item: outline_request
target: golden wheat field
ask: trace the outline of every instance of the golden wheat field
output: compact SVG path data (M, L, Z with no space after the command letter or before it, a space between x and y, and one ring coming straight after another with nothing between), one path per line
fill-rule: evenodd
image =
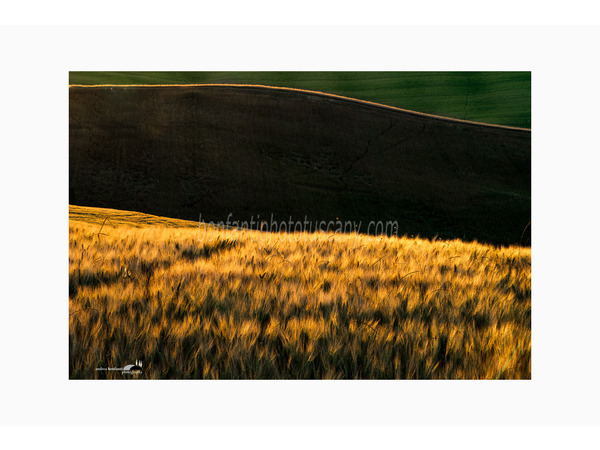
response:
M132 378L117 372L95 370L100 367L123 367L137 359L143 361L142 379L531 379L531 251L529 247L495 247L477 243L329 233L269 233L218 228L198 223L112 210L71 206L69 226L69 369L70 379Z

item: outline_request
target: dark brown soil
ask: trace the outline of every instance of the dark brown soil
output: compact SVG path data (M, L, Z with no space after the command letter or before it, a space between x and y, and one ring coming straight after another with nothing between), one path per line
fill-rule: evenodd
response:
M439 118L337 97L299 91L250 86L69 87L69 204L132 210L181 219L226 221L230 212L233 220L265 219L290 220L350 220L362 222L361 231L366 232L368 221L398 221L400 234L472 240L497 244L529 244L531 207L531 131L497 127Z

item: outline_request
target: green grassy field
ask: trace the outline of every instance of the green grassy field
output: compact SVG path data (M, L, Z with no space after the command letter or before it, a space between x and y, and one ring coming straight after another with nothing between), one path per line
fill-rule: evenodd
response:
M257 84L314 90L367 100L416 111L479 122L528 128L531 128L531 72L526 72L70 72L69 84L163 84L212 83Z

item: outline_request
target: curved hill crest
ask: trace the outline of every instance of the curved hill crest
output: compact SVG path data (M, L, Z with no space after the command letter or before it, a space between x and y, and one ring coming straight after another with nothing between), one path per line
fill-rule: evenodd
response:
M351 220L365 224L370 220L397 221L401 234L483 241L498 244L527 243L531 208L531 131L527 129L478 123L427 114L321 92L253 85L122 85L70 86L69 133L69 203L129 210L185 219L225 220L231 212L233 220L265 219L288 220Z

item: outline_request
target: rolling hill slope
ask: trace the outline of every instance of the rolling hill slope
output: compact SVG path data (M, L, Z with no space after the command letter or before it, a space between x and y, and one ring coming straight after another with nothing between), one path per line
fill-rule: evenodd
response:
M486 125L442 118L320 93L259 86L201 85L193 86L70 86L69 131L69 204L115 208L192 220L226 220L230 213L233 220L265 219L288 220L350 220L362 223L363 233L369 221L397 221L400 234L485 241L496 244L528 243L531 208L530 130Z
M96 368L123 367L134 357L143 361L143 379L531 379L531 249L518 246L498 248L478 243L327 233L304 233L286 234L222 229L129 211L69 206L69 379L132 379L132 375L116 371L100 371Z
M531 128L531 72L428 72L424 71L412 72L350 72L346 71L322 72L314 71L292 72L253 72L249 71L227 72L69 72L69 84L97 85L103 84L250 84L305 89L336 94L402 108L461 119L486 123Z

